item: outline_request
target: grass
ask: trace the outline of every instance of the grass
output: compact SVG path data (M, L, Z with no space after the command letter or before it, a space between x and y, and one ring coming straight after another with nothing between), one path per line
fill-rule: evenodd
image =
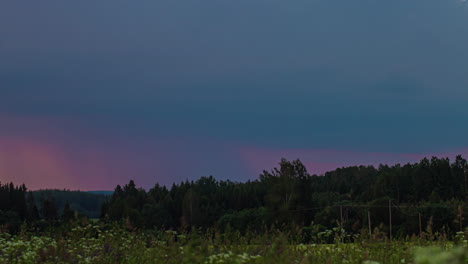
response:
M235 233L224 235L213 233L201 233L179 234L173 231L161 231L135 232L116 226L109 226L95 223L66 229L58 229L39 235L33 233L23 232L17 235L0 234L0 263L136 263L174 263L178 264L191 263L225 263L229 264L252 263L360 263L371 264L377 263L454 264L468 263L468 244L463 233L459 233L459 242L418 240L410 241L369 241L356 239L354 243L312 244L299 244L291 241L288 236L279 232L255 236L241 236Z

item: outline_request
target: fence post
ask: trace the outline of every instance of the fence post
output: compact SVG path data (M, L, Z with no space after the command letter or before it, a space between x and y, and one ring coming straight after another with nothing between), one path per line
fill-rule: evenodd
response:
M422 224L421 217L421 213L418 213L419 217L419 234L420 238L422 235Z
M341 222L340 223L342 229L343 227L343 216L342 205L340 205L340 216Z
M368 219L369 233L370 239L372 236L371 221L370 212L371 211L368 211Z
M390 241L392 241L392 215L391 204L391 200L389 200L389 218L390 234Z

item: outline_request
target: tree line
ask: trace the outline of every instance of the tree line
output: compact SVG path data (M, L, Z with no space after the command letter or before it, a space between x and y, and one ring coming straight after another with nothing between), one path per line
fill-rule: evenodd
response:
M243 232L261 232L272 227L299 227L318 232L339 226L349 232L358 233L368 229L371 220L374 229L388 234L390 230L390 213L394 236L404 236L421 233L421 229L452 235L462 227L467 210L465 203L468 192L468 168L467 161L459 156L452 162L447 158L425 158L416 164L368 166L354 166L336 169L321 175L310 175L300 160L289 161L283 158L278 167L270 171L265 171L255 180L245 182L219 181L212 177L202 177L195 181L185 181L168 187L157 184L148 191L136 187L134 180L123 186L117 186L110 200L103 205L101 218L108 221L126 221L136 228L153 228L190 229L194 227L203 229L214 228L221 231L228 229Z
M79 191L61 190L50 190L28 191L25 185L16 186L12 183L0 184L0 231L8 231L13 232L18 231L21 225L25 224L40 228L63 223L81 217L98 218L100 214L102 205L108 197L104 195L94 194Z
M86 202L80 204L94 211L101 206L100 217L102 221L124 223L133 228L146 229L152 228L167 229L215 229L220 231L233 230L240 232L261 232L273 228L299 228L305 232L316 233L339 227L350 233L358 234L372 225L372 232L389 233L391 220L393 237L418 234L424 231L452 235L464 227L464 220L468 209L465 202L468 195L468 163L460 155L452 162L447 158L424 158L419 163L401 165L357 166L339 168L321 175L310 175L300 160L281 160L278 167L261 173L258 179L245 182L236 182L228 180L217 180L213 177L202 177L195 181L184 181L168 187L157 184L147 191L137 187L133 180L123 186L117 185L111 197L94 200L90 197L81 199L82 195L67 195L62 191L51 191L34 194L28 191L25 185L17 186L11 183L0 184L0 227L5 229L27 223L33 224L42 221L61 223L76 219L77 204L63 200L70 198Z

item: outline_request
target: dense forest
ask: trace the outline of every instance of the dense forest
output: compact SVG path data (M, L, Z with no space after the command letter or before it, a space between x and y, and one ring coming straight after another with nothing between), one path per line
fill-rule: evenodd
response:
M465 202L468 194L468 163L460 155L452 162L447 158L424 159L417 163L391 166L381 165L377 168L370 166L356 166L341 168L320 175L310 175L300 160L289 161L282 159L277 168L262 173L257 180L245 182L219 181L212 177L203 177L195 181L187 181L167 187L157 184L147 191L137 187L133 180L123 186L117 186L109 199L101 199L101 220L110 222L115 221L125 223L133 228L196 229L236 230L241 233L250 232L264 232L272 228L300 228L305 231L315 233L339 227L349 233L359 234L367 230L387 236L391 233L395 237L424 233L451 235L463 228L464 217L468 209ZM63 199L60 192L51 192L34 195L23 186L0 185L0 225L38 221L66 221L76 218L76 207Z
M127 220L135 227L183 228L198 227L204 229L214 227L220 230L233 229L242 232L261 232L272 227L300 226L319 231L339 226L348 231L358 233L370 226L378 232L390 233L390 213L394 236L403 236L420 233L421 229L450 235L462 228L466 209L468 166L466 160L458 155L452 164L448 158L423 159L419 163L393 166L381 165L377 168L370 166L356 166L336 169L321 176L310 175L303 164L299 160L289 161L282 159L278 167L270 171L264 171L257 180L240 183L229 181L218 181L211 177L203 177L196 181L187 181L173 185L169 188L157 184L147 192L143 189L136 187L133 181L122 187L118 185L111 199L103 205L102 218L110 221Z
M41 202L44 198L51 197L55 198L56 205L58 212L62 212L68 201L68 205L72 210L77 212L78 214L86 216L90 218L99 218L101 211L102 206L104 202L108 199L108 196L103 193L97 192L98 193L90 192L75 191L65 190L40 190L38 191L34 191L32 192L38 208L41 206Z
M17 230L20 225L24 223L36 224L41 221L59 223L60 221L72 219L79 217L95 218L99 218L102 206L109 196L103 194L77 191L63 190L49 190L27 191L26 185L16 186L12 183L4 184L0 184L0 229Z

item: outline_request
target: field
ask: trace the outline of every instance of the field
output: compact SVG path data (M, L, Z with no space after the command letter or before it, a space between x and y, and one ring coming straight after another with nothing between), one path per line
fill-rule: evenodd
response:
M24 231L14 236L6 234L0 235L0 263L136 263L242 263L364 263L369 264L382 263L415 263L419 264L468 263L468 246L464 233L460 233L457 242L441 241L432 241L416 239L404 241L367 241L356 237L354 243L341 243L338 238L334 244L301 244L289 240L285 234L279 233L251 236L234 233L222 235L214 233L204 234L193 232L189 235L184 235L171 231L134 232L120 227L112 227L95 224L72 227L66 231L54 230L48 233L44 233L39 236Z

